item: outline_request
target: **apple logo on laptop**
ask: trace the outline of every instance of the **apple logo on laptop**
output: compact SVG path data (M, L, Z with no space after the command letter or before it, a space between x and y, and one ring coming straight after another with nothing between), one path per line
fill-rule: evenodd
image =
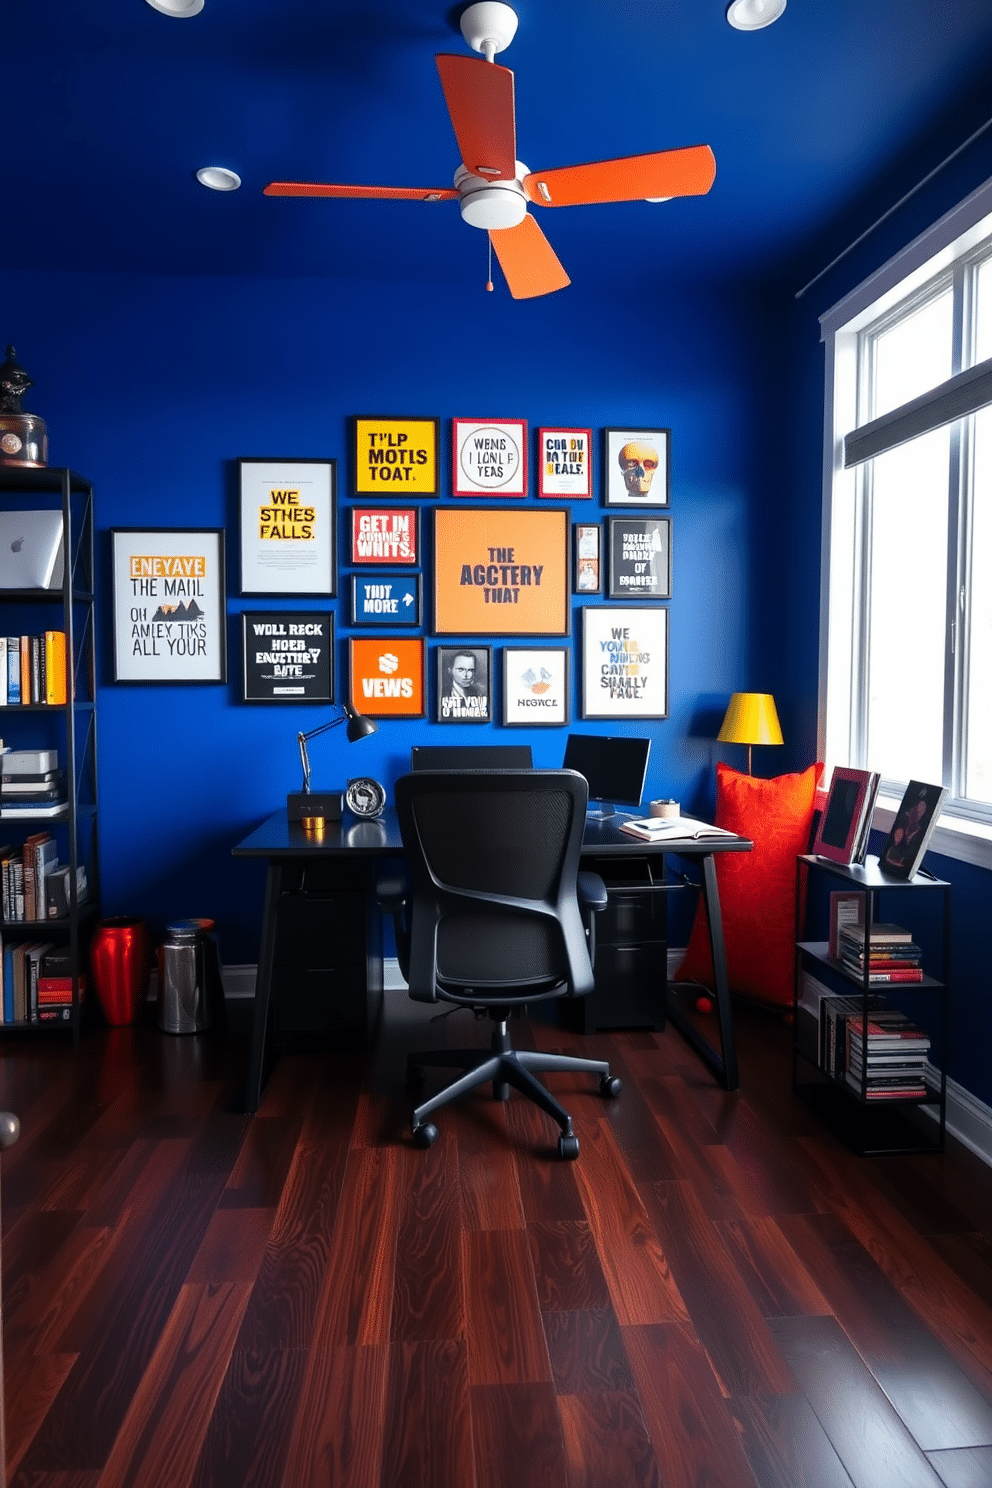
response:
M23 537L14 540L11 544L11 551L17 553L22 551L24 541Z

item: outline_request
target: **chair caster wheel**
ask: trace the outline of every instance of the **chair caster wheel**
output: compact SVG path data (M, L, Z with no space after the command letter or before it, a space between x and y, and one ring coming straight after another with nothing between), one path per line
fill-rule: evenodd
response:
M508 1083L493 1083L493 1096L494 1100L503 1102L509 1100L510 1088Z
M619 1077L613 1076L605 1075L600 1078L600 1093L605 1097L609 1097L613 1098L619 1096L622 1090L622 1082Z
M579 1140L574 1134L562 1134L558 1141L558 1151L561 1158L567 1160L576 1160L579 1155Z
M426 1078L426 1072L423 1067L414 1065L407 1068L406 1077L406 1085L408 1090L419 1090L425 1084Z
M425 1122L413 1128L413 1137L414 1143L418 1148L427 1149L432 1146L438 1135L437 1128L433 1123Z

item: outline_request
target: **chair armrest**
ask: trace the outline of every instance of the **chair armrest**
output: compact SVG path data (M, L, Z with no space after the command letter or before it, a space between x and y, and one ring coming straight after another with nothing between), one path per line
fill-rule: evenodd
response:
M600 876L592 872L583 871L577 875L577 890L580 908L594 912L603 911L607 906L608 898L605 884Z

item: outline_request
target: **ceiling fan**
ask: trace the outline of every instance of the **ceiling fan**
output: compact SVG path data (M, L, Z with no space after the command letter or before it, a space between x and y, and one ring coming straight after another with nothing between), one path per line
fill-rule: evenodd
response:
M527 206L555 207L706 194L715 179L716 162L710 147L703 145L533 172L516 159L513 71L494 63L493 56L508 46L517 29L517 16L510 6L494 0L469 5L459 20L464 38L482 57L440 54L435 58L462 161L451 187L412 188L299 182L272 182L263 189L267 196L384 199L430 202L458 200L463 221L486 231L514 299L540 296L565 287L571 281Z

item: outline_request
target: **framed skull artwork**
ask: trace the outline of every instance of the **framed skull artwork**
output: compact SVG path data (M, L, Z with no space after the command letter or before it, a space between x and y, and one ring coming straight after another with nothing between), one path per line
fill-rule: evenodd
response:
M670 477L670 429L643 431L607 428L604 432L604 504L609 507L653 507L669 505Z

